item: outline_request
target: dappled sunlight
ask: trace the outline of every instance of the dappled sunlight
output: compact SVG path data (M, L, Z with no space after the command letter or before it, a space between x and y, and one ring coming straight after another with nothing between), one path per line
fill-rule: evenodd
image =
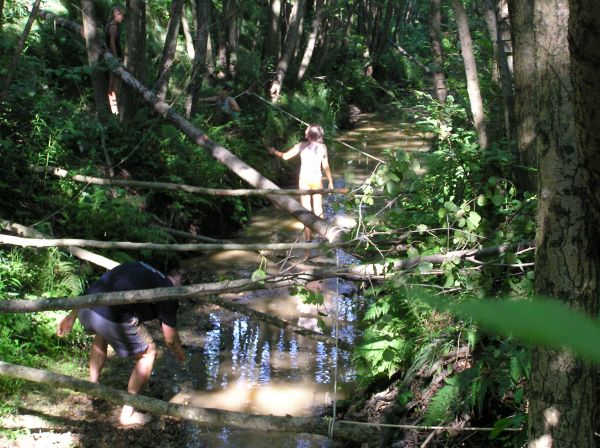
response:
M553 429L559 426L561 414L559 410L552 406L544 410L543 414L544 418L544 428L545 434L537 438L530 441L528 445L529 448L552 448L554 444L554 438L552 434Z
M296 416L307 416L314 413L314 408L331 404L332 394L330 387L321 384L301 383L272 383L264 385L251 384L244 382L238 382L225 389L210 391L201 391L185 389L176 394L170 401L172 403L256 414L283 416L287 415ZM337 398L345 398L345 394L338 393Z

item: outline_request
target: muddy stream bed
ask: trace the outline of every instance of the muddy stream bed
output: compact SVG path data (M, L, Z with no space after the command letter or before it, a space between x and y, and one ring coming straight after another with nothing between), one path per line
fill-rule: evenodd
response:
M283 416L331 415L332 400L351 396L354 376L348 352L211 305L182 301L179 316L180 333L188 356L184 367L180 367L166 350L156 327L159 352L154 371L145 394L156 398L203 407L257 414ZM307 448L342 446L335 441L319 435L241 430L233 428L208 428L189 422L154 416L152 421L143 427L123 428L117 422L119 406L68 391L44 390L24 395L19 417L1 419L2 428L19 429L20 436L10 440L0 431L0 446L35 447L187 447L218 448L233 447L256 448L272 447ZM333 278L310 283L309 289L323 293L325 304L319 308L304 304L286 288L268 289L225 296L227 298L302 326L317 330L318 311L327 325L326 333L340 338L353 345L360 336L355 326L364 303L354 284ZM272 272L303 262L304 251L292 251L285 253L260 254L256 252L232 251L205 254L185 261L194 282L216 281L225 278L246 278L264 264ZM401 147L410 151L427 151L422 138L402 132L403 124L363 114L356 128L337 137L347 144L380 158L384 149ZM273 208L258 210L242 234L229 241L263 243L302 241L302 226L285 213ZM351 188L361 184L377 165L377 161L340 143L328 144L335 186ZM110 354L101 378L101 383L124 390L132 362L116 358ZM352 256L336 260L336 254L324 254L313 251L309 263L327 265L352 262ZM349 224L357 218L339 211L333 215L330 197L325 205L327 218Z

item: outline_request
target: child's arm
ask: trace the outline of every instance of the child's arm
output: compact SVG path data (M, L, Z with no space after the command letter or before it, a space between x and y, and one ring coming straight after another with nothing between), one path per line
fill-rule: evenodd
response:
M277 151L274 147L269 147L268 149L270 153L285 160L287 160L299 154L300 150L300 146L301 145L297 144L295 146L290 149L284 152Z

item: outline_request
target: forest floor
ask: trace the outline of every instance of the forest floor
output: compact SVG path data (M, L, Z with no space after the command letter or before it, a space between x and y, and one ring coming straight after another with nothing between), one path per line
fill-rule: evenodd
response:
M0 448L10 447L25 448L45 448L49 447L72 448L80 447L93 448L139 448L144 447L179 448L186 445L191 425L187 422L169 417L153 415L151 420L148 424L127 427L120 425L118 421L121 406L77 392L40 385L22 384L22 392L17 403L10 403L16 407L16 412L0 417ZM175 385L173 379L178 373L178 367L169 353L165 353L161 336L156 336L158 351L158 355L153 374L145 390L144 395L168 401L174 394ZM131 360L118 358L109 347L109 355L101 379L101 384L121 390L125 390L133 364ZM82 379L87 379L87 355L74 372L68 373Z

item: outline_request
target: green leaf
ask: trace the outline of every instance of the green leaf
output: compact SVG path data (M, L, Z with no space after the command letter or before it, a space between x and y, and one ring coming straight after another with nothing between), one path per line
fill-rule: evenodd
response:
M477 213L475 211L471 211L467 219L469 229L473 230L474 229L478 227L481 220L481 216Z
M444 208L449 211L452 212L456 212L460 209L459 208L457 205L450 201L446 201L444 204Z
M531 300L471 300L458 303L445 301L424 292L420 297L426 302L433 306L453 314L464 316L474 319L483 329L501 334L509 334L522 341L555 349L562 349L567 348L579 356L590 361L600 363L600 325L589 316L581 312L573 310L558 301L539 297Z
M485 206L487 202L487 198L483 195L479 195L477 199L477 205L480 206Z
M419 252L418 251L415 247L411 246L407 249L407 254L408 258L416 258L419 256Z
M251 277L252 281L261 281L265 279L266 277L266 272L261 269L258 269L253 272Z
M423 274L427 273L433 269L433 264L429 262L421 262L420 264L419 262L418 268L420 273Z
M504 195L503 195L499 193L495 193L491 198L492 202L495 206L499 206L503 204L504 200Z

